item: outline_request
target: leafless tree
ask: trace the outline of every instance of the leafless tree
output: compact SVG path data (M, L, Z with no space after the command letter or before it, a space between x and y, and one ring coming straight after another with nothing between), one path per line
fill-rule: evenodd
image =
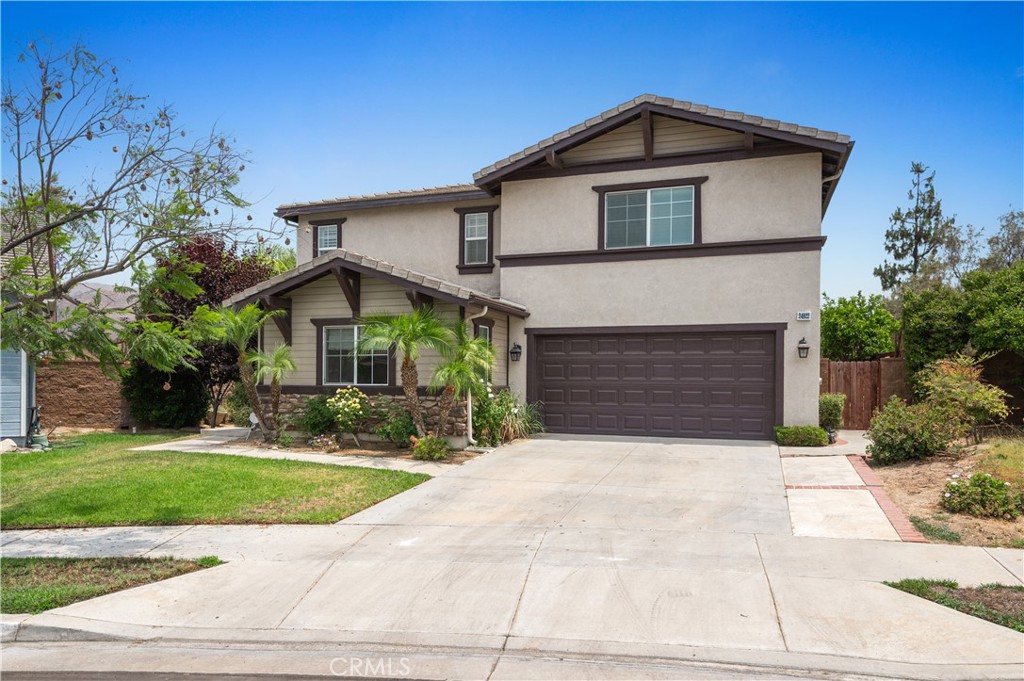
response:
M74 298L72 292L78 284L124 272L144 273L147 258L157 251L198 234L221 235L236 243L263 237L251 227L252 215L244 216L247 204L233 192L248 159L216 130L196 136L184 128L170 106L156 106L120 83L117 68L78 45L64 52L39 41L28 45L17 61L18 74L5 74L2 108L5 157L2 194L3 212L0 256L2 262L4 345L47 345L38 326L32 340L30 329L44 319L52 321L57 301L63 299L93 315L112 313L93 306L94 300Z

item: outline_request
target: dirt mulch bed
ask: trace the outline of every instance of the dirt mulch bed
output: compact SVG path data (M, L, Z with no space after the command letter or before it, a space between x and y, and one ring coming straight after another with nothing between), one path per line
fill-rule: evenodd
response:
M411 461L417 461L412 457L410 448L399 448L388 442L370 442L361 440L359 447L352 440L346 440L343 447L333 451L309 447L302 438L296 437L294 443L288 447L271 446L275 449L279 449L283 451L322 454L342 457L349 456L387 458ZM453 452L450 457L436 463L459 465L479 456L479 452L461 450ZM249 448L262 445L251 440L237 439L225 443L229 446L244 448Z
M998 584L990 584L977 587L961 587L955 582L918 579L906 579L899 582L887 583L889 586L954 609L1024 633L1024 586L1010 586Z
M960 454L944 454L925 459L908 461L884 467L868 460L872 468L884 482L886 492L909 518L922 520L938 529L938 533L925 531L918 527L930 542L1024 548L1024 518L1009 520L990 518L978 518L967 515L951 513L942 509L939 503L948 479L956 473L964 480L976 471L979 454L978 450L966 450ZM959 541L954 540L959 534Z

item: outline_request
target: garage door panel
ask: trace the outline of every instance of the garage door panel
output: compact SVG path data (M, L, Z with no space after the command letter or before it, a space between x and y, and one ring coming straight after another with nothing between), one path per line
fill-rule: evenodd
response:
M749 438L770 437L775 408L774 333L747 333L639 334L620 334L538 337L535 359L539 365L534 392L544 402L545 424L553 432L648 434L672 436Z

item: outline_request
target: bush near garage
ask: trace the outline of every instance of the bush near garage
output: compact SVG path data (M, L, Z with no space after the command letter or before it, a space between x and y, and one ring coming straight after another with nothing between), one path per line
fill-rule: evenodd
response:
M829 441L827 433L822 428L815 426L779 426L774 429L777 443L781 446L810 447L826 446Z
M419 460L430 461L438 461L446 459L450 456L453 450L451 446L444 438L429 433L421 438L413 437L412 457Z
M842 393L826 393L819 396L819 426L827 431L829 430L836 431L840 430L843 424L842 419L846 399L846 395Z

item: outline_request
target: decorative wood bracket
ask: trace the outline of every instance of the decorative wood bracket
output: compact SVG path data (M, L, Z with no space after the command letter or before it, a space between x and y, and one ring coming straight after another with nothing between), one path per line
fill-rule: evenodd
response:
M286 314L280 315L274 315L272 318L286 344L292 344L292 327L291 320L292 300L288 298L272 296L264 296L259 299L266 310L282 310Z
M754 147L754 136L752 131L746 131L744 134L744 148L748 151L752 151Z
M547 162L552 168L559 169L563 169L563 164L561 158L557 154L554 149L550 149L546 152L545 157Z
M360 304L360 289L361 279L359 273L339 267L335 267L331 270L334 275L347 301L352 313L352 317L359 317L361 313Z
M645 161L649 162L653 160L654 152L653 125L653 119L649 109L645 107L641 111L641 117L643 137L644 153Z
M415 310L424 307L429 307L434 305L434 298L422 292L411 289L406 289L406 296Z

